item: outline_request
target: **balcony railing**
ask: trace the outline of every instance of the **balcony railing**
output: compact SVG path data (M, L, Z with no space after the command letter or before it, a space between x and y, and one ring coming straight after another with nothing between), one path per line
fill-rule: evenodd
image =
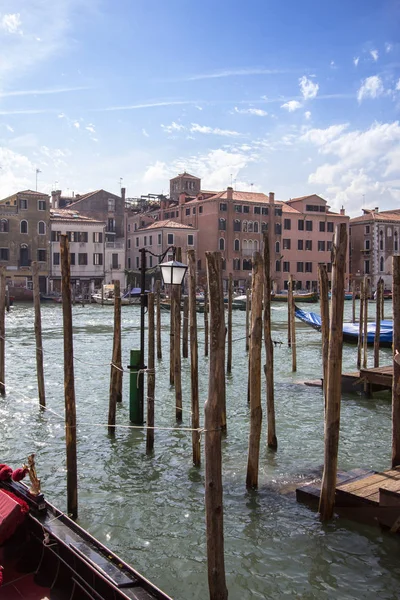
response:
M121 270L121 264L110 264L110 270Z
M31 259L29 259L25 261L18 261L18 268L21 269L30 269L31 267Z
M106 242L105 245L106 248L123 249L124 247L124 242Z

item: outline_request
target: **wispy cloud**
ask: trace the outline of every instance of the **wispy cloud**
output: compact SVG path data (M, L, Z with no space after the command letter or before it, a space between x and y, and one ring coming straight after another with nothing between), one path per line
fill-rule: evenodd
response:
M302 76L299 80L300 90L305 100L312 99L316 97L319 89L318 83L314 83L310 78L309 80L306 76Z
M0 97L28 96L40 95L44 95L64 93L93 89L86 86L78 86L76 87L71 87L48 89L22 90L17 90L5 92L0 92Z
M360 58L359 57L355 57L353 60L353 64L355 65L356 68L358 66Z
M177 123L173 121L170 125L167 125L161 124L161 127L165 133L170 134L187 129L184 125Z
M214 79L238 76L270 75L281 74L293 72L292 70L284 69L251 68L244 68L240 69L229 69L212 72L208 73L204 73L192 75L179 79L179 81L195 81L209 79Z
M133 110L149 108L153 108L169 106L188 105L197 104L199 101L161 101L157 102L151 102L131 105L123 106L114 106L102 108L92 109L99 112L108 111L114 111Z
M357 94L357 98L359 102L366 98L370 98L374 99L380 96L384 93L384 87L381 78L377 75L366 78L359 89Z
M266 116L269 114L264 110L255 108L241 109L237 108L239 107L235 107L234 110L235 113L243 114L247 114L262 117Z
M150 137L148 133L145 128L142 128L142 132L143 136L148 137Z
M289 112L293 112L301 108L303 106L302 105L299 101L295 100L291 100L281 105L281 108L283 108L287 110Z
M370 51L370 54L373 59L375 62L378 61L379 55L378 50L374 49Z
M1 17L0 22L0 28L10 34L18 34L22 35L23 33L21 29L21 22L20 13L16 13L12 14L6 14Z
M6 115L33 114L37 114L56 113L60 111L56 109L25 109L17 110L12 109L8 110L0 110L0 115Z
M385 49L386 53L390 53L391 52L393 48L393 44L392 44L388 42L386 42L385 45Z
M209 126L203 126L195 123L191 123L190 132L194 133L209 134L224 136L237 136L241 133L234 131L230 130L226 130L218 128L213 128Z

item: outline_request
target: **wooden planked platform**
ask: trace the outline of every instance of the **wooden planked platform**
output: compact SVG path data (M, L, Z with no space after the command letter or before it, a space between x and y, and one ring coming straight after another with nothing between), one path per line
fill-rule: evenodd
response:
M358 371L343 373L341 382L342 388L342 392L364 392L369 396L374 392L389 390L392 388L393 372L393 365L388 365L377 368L361 369ZM322 387L323 383L323 379L317 379L319 380L304 381L304 384L311 387Z

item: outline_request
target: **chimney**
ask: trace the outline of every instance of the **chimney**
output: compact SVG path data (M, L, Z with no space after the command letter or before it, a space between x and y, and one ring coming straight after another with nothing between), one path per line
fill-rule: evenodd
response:
M230 186L228 186L227 189L227 198L228 200L232 200L233 198L233 188Z
M274 192L269 192L269 203L272 204L274 203Z
M124 202L125 200L126 193L126 189L125 187L121 187L121 197Z
M340 215L343 215L341 216L345 215L345 210L343 206L342 206L340 210Z
M375 207L374 210L374 212L379 212L379 207Z
M62 190L56 190L51 192L51 202L52 208L59 208L59 200L62 192L60 191Z

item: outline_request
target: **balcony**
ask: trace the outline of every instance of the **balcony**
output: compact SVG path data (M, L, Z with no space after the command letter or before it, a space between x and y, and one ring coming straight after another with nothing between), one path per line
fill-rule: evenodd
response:
M124 249L124 242L106 242L105 245L106 248L117 249Z
M111 272L113 270L121 270L121 264L110 264L110 268Z
M29 269L30 271L31 265L31 259L27 259L29 260L22 261L18 261L18 268L22 270L25 269Z

